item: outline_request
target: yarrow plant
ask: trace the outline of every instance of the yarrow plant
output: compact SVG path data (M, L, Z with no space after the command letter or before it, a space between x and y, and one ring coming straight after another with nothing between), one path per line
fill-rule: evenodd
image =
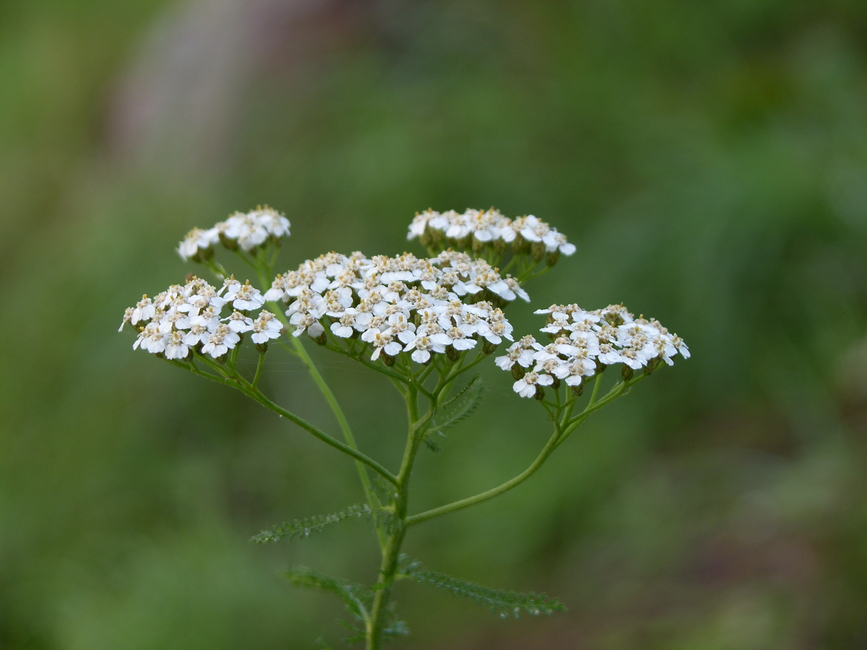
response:
M126 309L120 329L130 327L138 334L133 345L188 371L237 390L355 460L366 501L332 514L291 520L253 537L259 544L306 536L358 517L369 520L376 531L382 560L371 585L356 584L303 567L289 568L284 575L296 585L329 591L341 598L355 621L354 641L364 642L368 650L379 648L387 638L408 633L406 625L397 618L391 592L396 581L409 580L433 586L490 607L502 616L549 613L563 609L562 603L543 594L506 592L428 570L400 551L412 526L496 497L526 481L589 415L616 400L659 368L672 365L676 356L690 357L686 344L657 321L634 316L621 304L588 311L575 304L554 305L534 312L546 318L539 335L516 336L505 313L513 301L530 302L524 284L550 271L563 255L573 255L576 247L554 228L532 215L509 219L494 209L419 213L409 226L408 240L418 239L427 250L427 257L328 253L302 263L298 268L274 275L273 269L281 241L290 235L287 217L267 207L233 215L207 230L193 229L176 249L183 260L197 262L218 279L216 285L194 276ZM480 375L464 379L469 371L492 357L497 368L510 373L513 392L540 404L553 431L536 459L520 474L490 490L422 512L411 513L408 492L417 452L423 443L435 449L434 435L470 415L482 397ZM389 378L406 404L408 418L405 448L399 469L393 471L362 451L337 400L307 352L304 341L311 341ZM335 415L340 435L331 435L274 402L259 386L266 359L275 344L302 361ZM233 252L251 268L254 280L235 278L214 256L218 247ZM242 373L237 360L244 345L254 347L258 360L254 372ZM612 365L621 368L603 392L603 373Z

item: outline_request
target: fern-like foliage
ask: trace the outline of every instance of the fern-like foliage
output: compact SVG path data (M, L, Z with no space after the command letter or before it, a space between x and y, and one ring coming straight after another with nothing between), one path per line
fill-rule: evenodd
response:
M371 589L363 585L340 579L331 577L304 566L293 566L283 571L283 575L288 581L297 586L330 592L338 596L343 602L355 621L362 623L361 629L347 623L347 626L355 632L363 634L364 626L369 619L369 613L373 598L373 593Z
M445 437L443 430L454 426L471 415L477 409L481 402L483 389L481 376L477 374L462 388L454 395L439 406L433 424L423 441L434 451L439 451L439 446L430 437L433 432Z
M524 593L494 589L444 574L427 570L419 561L411 561L404 556L402 560L401 575L448 592L453 595L477 602L488 607L502 618L513 616L517 618L521 611L537 616L541 613L549 614L567 609L555 598L549 598L546 594Z
M286 538L291 539L310 536L310 534L320 532L343 521L365 517L369 519L374 511L366 504L350 506L336 513L325 515L319 515L282 523L260 533L250 539L256 543L262 543L277 542Z
M321 590L333 593L342 600L355 622L341 621L345 626L352 631L353 635L346 640L350 642L363 641L367 624L369 620L374 596L374 590L364 585L328 576L305 566L293 566L283 571L283 577L296 586ZM405 623L394 618L394 603L392 602L387 608L388 617L387 624L383 631L385 638L408 635L408 629Z

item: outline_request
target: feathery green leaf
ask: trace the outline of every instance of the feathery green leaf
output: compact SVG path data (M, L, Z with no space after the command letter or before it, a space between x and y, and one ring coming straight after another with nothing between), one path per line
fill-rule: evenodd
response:
M454 395L440 405L437 409L437 414L430 428L423 439L425 443L433 451L439 451L439 445L430 437L435 433L444 438L446 437L443 430L454 426L471 415L481 403L483 390L481 376L477 374L462 388Z
M373 599L373 593L371 589L363 585L325 575L305 566L294 566L284 570L282 574L288 581L297 586L316 589L333 593L340 597L352 615L358 620L366 623L369 617L368 612Z
M460 402L469 397L474 397L480 393L482 389L482 382L480 374L476 374L471 378L469 382L456 393L440 405L440 409L450 409L457 408Z
M364 585L328 576L305 566L293 566L283 571L282 575L294 585L326 591L336 594L344 603L350 613L362 626L345 621L339 621L353 633L346 641L351 642L364 641L366 626L369 622L374 595L373 589ZM386 623L383 632L385 638L408 635L409 631L405 623L395 617L395 603L391 602L387 607Z
M366 504L350 506L336 513L325 515L319 515L302 519L298 519L275 526L252 537L251 541L258 543L276 542L286 538L291 539L308 536L312 533L320 532L345 520L364 517L370 518L374 511Z
M555 598L549 598L546 594L520 593L490 588L445 574L427 570L417 561L410 561L404 555L400 574L421 583L430 585L448 592L456 596L471 600L488 607L503 618L511 616L517 617L522 610L535 616L543 612L549 615L556 611L566 610L565 606Z

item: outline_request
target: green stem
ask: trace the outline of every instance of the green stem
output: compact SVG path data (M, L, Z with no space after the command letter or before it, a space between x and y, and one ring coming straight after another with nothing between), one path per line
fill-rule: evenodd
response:
M218 280L222 282L227 276L228 278L228 273L224 267L220 264L214 260L210 259L206 259L201 262Z
M519 485L535 473L541 466L556 447L560 432L559 426L556 426L554 432L541 452L531 465L519 475L501 485L476 495L408 517L404 520L407 527L427 520L477 504L497 496Z
M279 415L293 422L330 446L350 456L359 462L369 467L392 484L397 484L397 477L377 462L356 449L330 436L302 418L278 405L265 396L261 391L239 375L234 375L222 381L212 375L205 373L191 365L190 369L197 374L220 381L225 384L232 386ZM226 373L217 362L213 362L202 356L201 360L222 374Z
M581 414L571 419L567 418L574 400L566 410L565 416L559 423L555 418L555 430L543 449L530 466L520 474L508 481L496 487L476 495L405 518L406 527L468 507L495 497L519 485L535 473L547 459L554 450L592 413L602 408L627 391L633 385L647 376L643 374L626 382L617 383L600 401L595 401L599 386L599 378L594 388L590 401Z
M264 364L265 352L260 351L257 366L253 380L251 383L252 388L256 389L259 381Z
M347 445L351 448L357 450L357 444L347 419L339 403L298 337L290 336L296 352L308 370L313 380L328 403L338 422ZM374 512L378 511L380 504L372 485L367 470L359 460L356 465L360 480L368 503ZM377 532L381 548L385 545L384 534L381 527L377 526Z
M348 447L357 451L358 446L348 421L336 397L313 362L299 337L288 335L295 352L300 358L334 414ZM363 489L368 504L375 513L379 510L380 504L371 482L363 461L357 460L356 467ZM270 266L256 265L256 269L260 283L265 292L269 286ZM271 302L269 306L285 326L289 326L284 311L277 303ZM385 540L381 526L376 526L380 547L384 548Z
M614 385L605 396L597 401L594 401L597 394L599 384L598 381L591 396L591 401L580 414L569 420L560 439L556 442L557 447L592 413L606 406L619 397L627 393L634 385L648 376L647 374L642 374L627 381L623 381Z
M414 386L409 386L404 393L408 414L408 430L407 441L398 477L392 506L393 510L394 522L389 531L387 542L383 550L378 582L375 586L375 594L371 613L366 632L366 650L379 650L381 647L392 586L396 577L401 548L406 532L406 515L408 500L409 480L416 454L424 432L424 427L431 415L430 411L423 417L418 416L418 393Z
M376 372L383 374L394 380L395 379L404 383L409 383L406 377L383 366L371 361L363 356L364 350L356 353L332 345L326 344L326 348L347 356Z

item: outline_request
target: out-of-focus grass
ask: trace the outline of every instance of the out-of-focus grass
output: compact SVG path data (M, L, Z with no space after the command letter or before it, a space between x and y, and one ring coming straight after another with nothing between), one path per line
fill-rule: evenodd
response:
M339 605L281 584L274 572L284 564L304 563L357 580L373 581L373 537L361 523L274 549L247 544L247 538L274 521L338 509L361 498L349 463L237 397L130 350L131 336L114 333L124 307L189 273L170 249L188 229L265 202L287 212L294 230L282 258L287 267L327 250L395 253L405 249L404 230L415 210L497 206L509 216L532 212L564 231L580 250L531 289L533 308L565 300L593 309L613 301L657 317L686 339L695 356L647 382L614 409L591 420L533 481L502 499L413 530L408 549L431 567L497 586L552 591L571 607L565 615L539 621L502 622L437 594L402 585L400 596L415 636L404 647L507 648L852 648L867 643L867 583L863 368L867 287L867 68L864 44L867 9L854 2L808 3L396 3L164 2L19 2L0 5L0 287L0 377L0 648L313 647L318 634L337 644ZM547 435L541 411L511 394L508 378L487 369L485 409L421 461L414 506L420 509L488 487L524 468ZM379 423L402 421L400 405L359 369L314 350L371 453L394 465L400 433ZM266 385L291 407L329 428L333 424L301 368L287 360L272 367ZM522 332L537 328L539 320L515 305L512 318Z

